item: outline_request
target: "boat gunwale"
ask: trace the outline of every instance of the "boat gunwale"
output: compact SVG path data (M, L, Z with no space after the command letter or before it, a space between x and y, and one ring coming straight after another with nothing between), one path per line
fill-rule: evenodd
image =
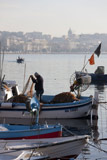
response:
M52 109L50 110L57 109L62 109L60 108L65 109L75 108L76 106L76 108L83 107L87 105L92 104L92 98L90 97L85 97L85 99L82 99L79 101L70 102L66 103L62 103L50 104L46 103L48 104L42 104L42 106L41 110L48 109Z
M37 142L39 146L40 149L41 148L45 148L43 147L47 148L45 147L51 147L52 146L64 144L73 142L77 141L86 140L87 140L91 137L89 135L85 135L81 136L75 136L75 139L73 135L73 137L65 137L67 138L63 137L63 141L61 136L60 141L50 142L51 143L47 142L47 144L45 141L45 144L42 144L41 141L39 145L39 142ZM24 150L29 149L31 149L38 148L38 146L34 145L36 146L33 146L29 147L29 146L21 148L16 148L8 147L8 149L15 150L19 150L26 149ZM7 143L8 139L6 142L3 143ZM72 138L74 139L69 139Z

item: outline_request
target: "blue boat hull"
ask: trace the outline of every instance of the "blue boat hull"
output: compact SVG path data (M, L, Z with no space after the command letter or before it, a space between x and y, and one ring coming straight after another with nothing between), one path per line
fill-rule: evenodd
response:
M102 85L107 84L107 74L102 75L104 74L97 74L91 73L89 74L91 77L91 84L97 84Z
M2 129L0 132L0 139L10 140L23 139L33 139L48 138L61 137L62 135L62 126L60 125L36 125L32 126L16 125L10 125L4 124L3 126L2 124L0 128Z
M107 84L107 74L97 74L93 73L79 72L75 72L77 78L83 76L87 75L87 74L91 76L91 84L95 84L98 85L96 84L101 85Z

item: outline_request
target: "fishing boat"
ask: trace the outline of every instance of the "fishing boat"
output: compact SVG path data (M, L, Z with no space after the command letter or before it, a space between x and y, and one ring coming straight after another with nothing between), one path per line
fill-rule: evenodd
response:
M81 71L76 71L75 74L77 78L84 77L84 76L89 75L91 78L91 83L89 84L102 85L107 84L107 74L103 73L106 72L104 70L104 66L98 66L94 73L88 73L86 67L86 66L88 63L88 61L90 65L94 65L95 63L94 57L95 53L99 58L101 51L101 42L99 45L91 56L89 60L88 58L88 60L84 65Z
M107 74L104 73L104 66L98 66L94 73L83 72L77 71L75 73L77 77L85 76L86 75L90 75L91 77L91 84L100 85L102 85L107 84Z
M29 155L28 157L32 157L33 158L35 157L35 153L37 152L41 154L41 152L43 156L48 156L50 160L51 159L66 158L76 158L81 152L81 151L87 143L89 139L89 136L85 135L81 136L73 136L67 137L53 138L38 140L40 139L34 140L26 140L18 141L20 140L10 141L1 141L1 145L0 156L13 155L14 155L17 157L16 160L23 159ZM8 149L8 153L7 151ZM5 149L2 149L3 148Z
M43 95L42 98L42 104L40 101L40 118L55 118L59 119L64 118L84 118L89 117L93 108L92 109L93 100L92 96L87 97L83 96L79 96L78 101L74 100L74 101L71 100L66 102L66 101L61 103L57 102L58 103L52 103L53 98L54 100L55 94L54 96L50 95ZM14 83L10 83L11 81L8 83L6 83L6 84L10 90L7 91L6 88L3 88L2 95L0 111L0 121L1 123L18 124L28 124L35 123L35 116L34 111L36 106L32 106L28 105L30 103L19 103L4 101L6 94L8 95L7 98L12 97L12 93L14 97L14 95L19 95L18 90L18 86ZM64 98L65 100L66 95L62 96L64 97L60 97L60 101L62 101ZM83 86L81 85L81 91ZM71 94L70 91L69 94ZM80 89L80 86L78 86L79 87ZM68 92L67 95L68 97Z
M23 63L24 62L24 58L21 58L19 55L17 59L16 58L17 63Z
M68 102L64 103L57 103L53 104L49 103L51 102L51 100L55 97L51 95L44 95L43 94L42 99L45 103L46 104L42 104L40 114L40 118L50 118L48 119L54 118L58 119L65 118L69 119L70 118L79 118L88 117L90 115L92 108L92 97L84 97L86 96L82 97L82 95L79 100L79 101Z
M23 139L34 139L47 138L51 138L58 137L62 136L62 128L60 124L58 125L49 125L45 124L43 125L37 124L29 126L31 125L13 125L5 124L1 124L0 127L0 139L10 140Z
M76 77L72 77L70 81L71 81L71 86L70 86L71 92L63 92L63 93L54 96L50 95L43 95L42 98L43 104L41 104L40 117L40 118L59 119L66 118L64 119L77 118L83 118L90 117L88 118L92 117L90 116L92 112L93 108L94 100L93 102L94 97L92 96L81 96L81 92L85 91L88 87L91 81L91 77L89 76L85 76L78 79ZM71 93L72 92L75 91L76 95L75 97L74 94Z

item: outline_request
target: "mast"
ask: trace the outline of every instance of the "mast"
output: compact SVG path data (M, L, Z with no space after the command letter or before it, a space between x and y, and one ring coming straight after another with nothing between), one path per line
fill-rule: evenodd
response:
M2 74L1 67L1 41L0 43L0 89L1 87L2 76L1 78L2 75L1 74Z
M3 69L4 57L4 49L3 52L3 56L2 54L1 45L1 41L0 43L0 89L2 86L2 84L4 77L2 78Z

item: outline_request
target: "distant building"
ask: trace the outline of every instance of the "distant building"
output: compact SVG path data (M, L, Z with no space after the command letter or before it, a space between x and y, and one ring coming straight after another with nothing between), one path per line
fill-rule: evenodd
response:
M71 41L72 37L72 32L71 27L68 31L68 39L70 39Z
M15 53L21 52L28 53L62 53L81 52L90 52L94 51L99 41L102 42L102 50L103 52L107 52L107 44L106 46L107 38L107 34L97 34L99 33L93 34L83 34L77 35L72 32L71 28L70 27L66 35L64 35L61 37L51 37L51 35L46 34L42 34L42 32L30 32L26 33L20 32L14 32L0 31L0 40L2 48L6 50L9 54L10 52Z

